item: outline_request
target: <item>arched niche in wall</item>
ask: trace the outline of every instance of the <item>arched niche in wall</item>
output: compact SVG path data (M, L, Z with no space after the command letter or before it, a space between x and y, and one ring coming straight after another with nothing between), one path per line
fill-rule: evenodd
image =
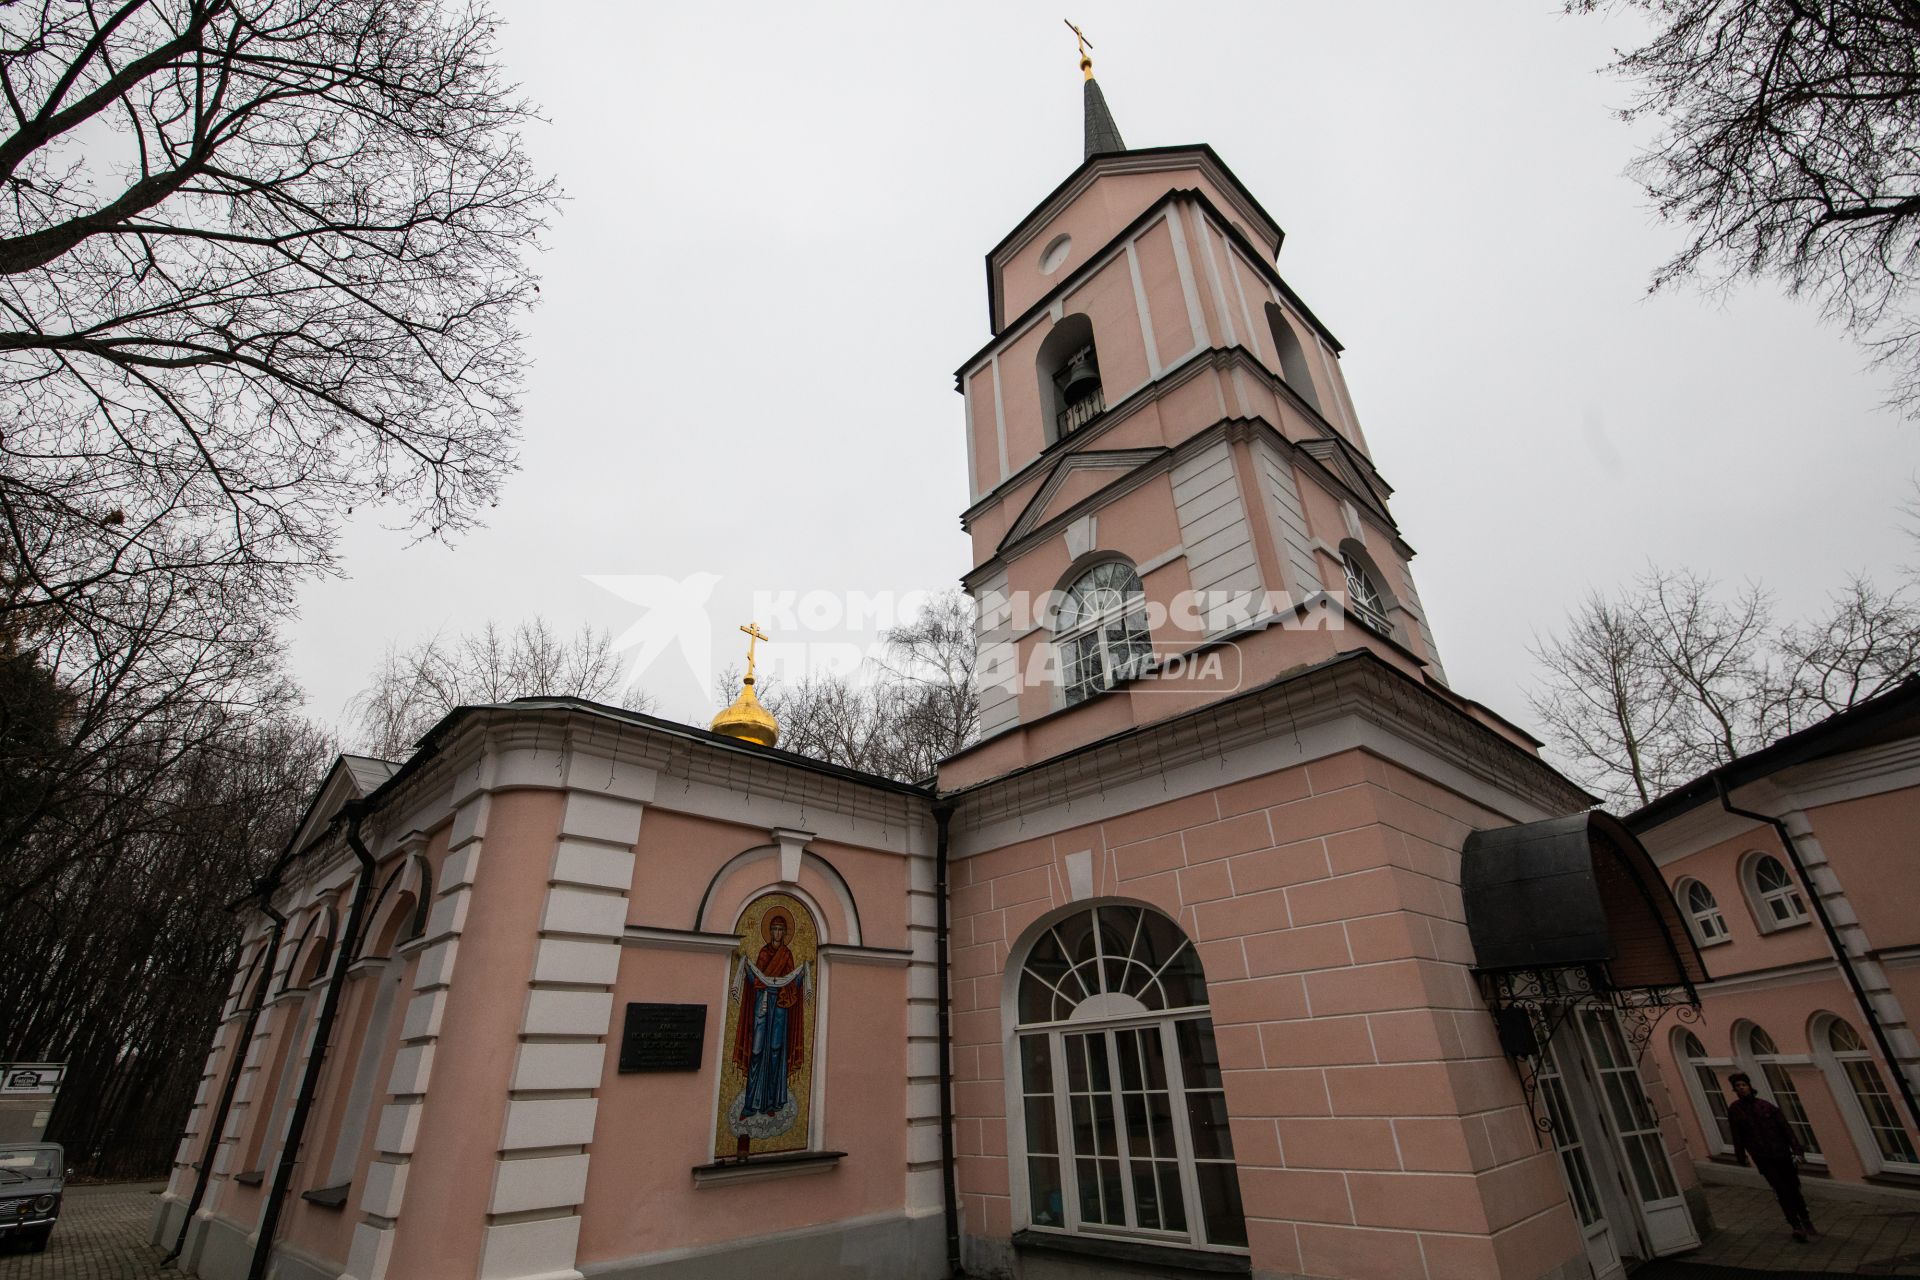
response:
M298 940L281 985L281 990L303 989L323 975L330 957L337 923L335 909L330 904L311 910L297 936Z
M431 897L431 871L423 855L413 854L401 860L387 877L369 914L358 956L375 957L387 955L396 946L423 935Z
M797 875L789 881L781 876L782 845L770 844L747 849L727 861L713 876L701 898L693 928L701 932L730 932L747 901L777 885L802 891L815 910L823 941L865 945L856 899L845 878L829 861L807 850L799 853Z

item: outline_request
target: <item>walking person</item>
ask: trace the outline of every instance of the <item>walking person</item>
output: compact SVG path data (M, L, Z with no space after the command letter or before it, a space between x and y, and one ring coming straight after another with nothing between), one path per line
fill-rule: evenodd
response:
M1763 1176L1774 1193L1786 1217L1796 1243L1807 1243L1809 1233L1814 1230L1800 1184L1798 1166L1805 1152L1779 1108L1756 1094L1749 1075L1738 1071L1728 1078L1737 1098L1727 1109L1734 1156L1744 1165L1750 1156L1754 1167Z

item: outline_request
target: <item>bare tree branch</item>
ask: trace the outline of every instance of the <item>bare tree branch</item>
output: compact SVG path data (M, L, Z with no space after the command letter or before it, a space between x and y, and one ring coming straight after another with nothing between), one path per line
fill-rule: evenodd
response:
M1899 0L1568 0L1570 10L1636 9L1658 24L1651 40L1620 57L1614 69L1641 85L1626 118L1657 118L1665 130L1634 168L1663 218L1687 228L1688 242L1655 276L1655 288L1695 277L1716 288L1745 277L1771 277L1813 298L1896 376L1893 399L1909 416L1920 415L1920 316L1912 289L1920 255L1920 7Z

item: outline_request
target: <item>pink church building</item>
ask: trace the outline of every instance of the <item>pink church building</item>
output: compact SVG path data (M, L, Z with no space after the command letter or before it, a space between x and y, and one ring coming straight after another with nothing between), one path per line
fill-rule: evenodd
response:
M962 362L971 594L980 602L982 734L922 786L859 774L781 751L750 684L710 731L574 700L539 699L456 710L402 763L343 758L245 913L245 946L154 1233L191 1273L219 1280L555 1280L579 1277L1304 1276L1388 1280L1612 1280L1633 1260L1690 1249L1707 1229L1688 1124L1646 1049L1706 978L1687 922L1642 843L1538 757L1533 738L1448 684L1397 523L1341 373L1340 343L1276 270L1282 228L1208 146L1127 148L1088 70L1085 159L987 254L989 341Z

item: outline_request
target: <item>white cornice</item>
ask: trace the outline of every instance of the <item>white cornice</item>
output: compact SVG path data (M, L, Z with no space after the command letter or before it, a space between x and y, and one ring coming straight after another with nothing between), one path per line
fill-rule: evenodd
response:
M1794 806L1804 809L1920 785L1920 738L1909 738L1842 754L1780 771L1774 778L1781 789L1790 793Z
M957 792L953 831L959 856L1050 833L1348 750L1360 748L1389 759L1517 823L1585 809L1585 794L1547 765L1371 656L1354 656L1310 668L1256 692L1090 745L1086 748Z
M615 711L559 702L529 702L468 710L389 784L365 819L365 841L382 861L450 820L455 806L480 794L526 788L577 789L658 803L658 807L771 828L806 828L823 838L907 855L931 852L931 796L845 777L755 748L710 742L697 734L627 719ZM358 864L337 827L321 837L289 867L274 901L288 913L348 884Z
M1761 831L1761 839L1772 840L1761 825L1750 819L1728 813L1715 803L1696 808L1639 835L1656 865L1663 867L1740 836Z
M1763 969L1716 979L1700 984L1698 990L1703 995L1726 994L1798 985L1820 977L1838 974L1836 962L1829 956L1815 960Z

